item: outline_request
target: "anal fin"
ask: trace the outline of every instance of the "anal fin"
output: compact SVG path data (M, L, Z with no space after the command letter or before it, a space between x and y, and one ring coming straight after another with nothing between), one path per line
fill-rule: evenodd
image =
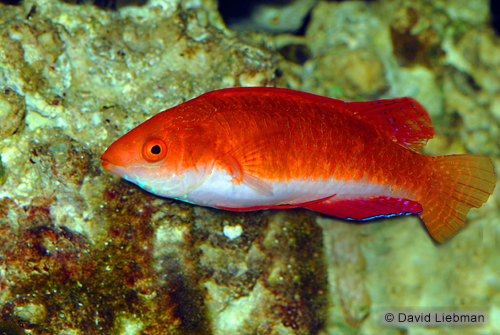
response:
M302 207L332 216L349 220L367 220L380 217L389 217L402 215L419 214L422 212L422 207L418 202L409 200L389 197L372 197L374 198L349 200L326 201L309 205Z

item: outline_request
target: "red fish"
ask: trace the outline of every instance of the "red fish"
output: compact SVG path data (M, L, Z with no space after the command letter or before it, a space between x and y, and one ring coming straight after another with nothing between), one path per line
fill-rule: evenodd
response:
M225 89L211 92L155 115L113 143L101 157L104 168L154 194L200 205L236 211L265 209L302 207L344 219L363 220L379 217L416 214L422 218L433 238L440 242L445 241L465 225L466 215L472 207L478 208L487 201L495 186L494 166L489 158L472 155L428 156L417 153L434 134L429 115L419 103L410 98L402 98L363 102L345 102L311 94L286 89L254 87Z

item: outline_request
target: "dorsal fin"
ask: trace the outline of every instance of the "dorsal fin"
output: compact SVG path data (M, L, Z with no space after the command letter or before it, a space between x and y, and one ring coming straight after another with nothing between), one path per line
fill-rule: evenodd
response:
M417 152L433 137L434 133L430 117L424 107L412 98L405 97L393 99L362 102L352 102L346 103L348 109L354 112L355 116L372 124L389 133L393 141L407 148Z

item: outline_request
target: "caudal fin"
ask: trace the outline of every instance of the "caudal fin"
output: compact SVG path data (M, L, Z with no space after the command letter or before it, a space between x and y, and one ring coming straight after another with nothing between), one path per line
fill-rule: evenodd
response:
M466 216L472 207L478 208L487 201L495 186L495 170L490 158L472 155L451 155L434 157L435 171L432 178L433 185L425 198L418 201L423 205L423 210L420 215L434 239L440 242L444 242L458 231L466 222Z

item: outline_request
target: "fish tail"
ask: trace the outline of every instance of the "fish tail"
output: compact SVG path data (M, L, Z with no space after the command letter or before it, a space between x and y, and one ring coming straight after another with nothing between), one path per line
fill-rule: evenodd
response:
M458 231L466 222L466 216L472 207L478 208L485 203L493 192L495 185L495 170L491 160L486 157L465 154L433 157L434 169L431 178L432 182L423 200L419 201L422 205L423 209L420 215L434 239L440 242L444 242Z

